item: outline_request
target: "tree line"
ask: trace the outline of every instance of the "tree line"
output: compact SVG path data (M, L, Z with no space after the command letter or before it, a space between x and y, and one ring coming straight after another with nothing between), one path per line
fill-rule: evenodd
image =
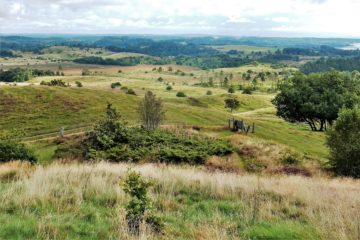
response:
M306 63L300 67L300 70L306 74L318 72L323 72L328 71L333 68L340 71L360 71L360 56L355 56L357 57L326 58L322 58L316 61Z
M0 69L0 81L5 82L22 82L27 81L34 77L43 76L54 76L57 74L56 73L50 70L29 69L18 68L14 68L6 70Z

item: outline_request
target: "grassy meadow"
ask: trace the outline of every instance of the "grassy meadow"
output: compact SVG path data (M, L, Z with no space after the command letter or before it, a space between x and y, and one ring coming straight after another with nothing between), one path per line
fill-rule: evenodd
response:
M56 46L44 50L40 57L29 55L11 60L1 60L1 68L12 66L32 67L57 71L60 64L65 76L37 77L23 84L0 84L0 132L20 132L17 138L35 152L40 162L36 166L16 161L0 165L0 239L325 239L359 239L360 233L360 184L357 180L333 178L324 170L328 156L324 133L311 132L305 124L291 124L277 117L271 101L275 97L277 83L286 77L280 72L294 72L294 68L274 68L267 64L252 64L239 67L204 70L188 66L168 65L159 66L151 65L141 65L128 67L76 64L69 61L80 56L100 56L106 58L117 58L140 55L131 53L114 53L100 49L85 50ZM180 128L193 134L199 134L191 128L197 126L203 135L229 140L238 150L227 157L210 157L203 166L122 163L114 164L103 162L84 163L73 159L55 159L54 154L59 147L58 138L60 128L65 127L65 141L70 141L88 131L103 117L107 103L112 103L131 126L139 125L137 108L146 91L151 91L163 99L167 117L160 128L175 130ZM164 234L155 234L142 225L139 238L129 235L127 231L124 206L129 199L118 184L130 167L138 171L146 178L154 178L156 183L150 194L157 213L163 218L165 225ZM228 128L228 119L244 119L248 125L255 124L255 132L246 134L231 132ZM250 94L243 94L239 87L253 86L253 82L243 78L243 74L248 74L250 69L252 79L260 72L270 72L265 81L258 80L256 90ZM240 107L232 113L224 107L224 100L230 96L228 89L232 85L236 92L230 95L239 99ZM221 51L237 50L242 51L276 51L271 48L255 48L247 46L216 46ZM295 159L298 176L292 176L288 167L284 162L287 155ZM60 79L72 87L54 87L40 85L42 81L48 82L54 79ZM221 86L220 81L230 74L228 86ZM120 82L122 87L111 89L111 83ZM176 97L177 92L184 92L187 97ZM210 78L215 82L212 87L206 85ZM90 70L90 75L81 75L84 69ZM128 89L134 90L135 95L127 94ZM75 86L78 81L82 83L82 87Z
M0 217L2 225L0 229L0 238L5 239L215 239L357 239L359 235L360 216L358 211L360 198L358 181L346 179L307 178L299 176L284 176L262 177L254 175L241 175L229 173L211 172L199 167L171 166L147 164L143 165L111 164L102 162L93 164L53 164L49 166L31 166L14 162L0 166L1 185L0 206ZM129 166L139 172L144 176L154 179L156 183L150 193L156 212L166 221L163 235L154 234L142 225L139 238L128 235L126 229L124 206L128 199L119 185L119 179L124 177Z

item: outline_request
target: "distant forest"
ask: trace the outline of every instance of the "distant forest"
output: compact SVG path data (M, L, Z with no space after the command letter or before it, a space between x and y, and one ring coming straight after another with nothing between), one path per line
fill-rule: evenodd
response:
M306 73L327 71L332 68L342 71L360 70L360 50L344 50L340 48L360 41L355 39L343 39L295 38L271 38L249 37L238 38L234 37L217 37L205 36L201 37L179 36L142 36L138 35L128 36L87 36L57 35L52 37L8 36L0 36L0 57L18 57L17 52L32 52L39 55L43 49L53 46L62 46L77 47L81 49L102 48L114 52L128 52L139 53L147 55L115 59L105 58L98 56L80 57L73 62L88 64L131 66L139 64L172 64L187 65L206 69L228 67L236 67L256 61L262 63L276 63L294 64ZM233 49L226 52L218 50L212 46L222 46L224 45L241 45L254 46L254 50L246 52ZM270 47L275 50L264 51L256 50L256 47ZM305 57L312 57L304 63L299 61Z

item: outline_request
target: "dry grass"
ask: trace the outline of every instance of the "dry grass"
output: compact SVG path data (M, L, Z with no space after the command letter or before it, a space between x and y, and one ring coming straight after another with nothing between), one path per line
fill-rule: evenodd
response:
M30 163L22 161L11 161L13 162L8 162L0 165L0 181L11 181L20 177L21 176L28 175L31 171L33 168Z
M94 164L55 164L45 167L39 166L30 174L24 174L29 167L25 164L13 163L0 166L0 173L15 171L21 175L0 197L0 211L10 205L25 208L38 204L51 204L59 208L66 208L70 205L79 205L91 196L96 196L104 201L115 204L125 202L125 197L118 183L119 179L125 175L128 168L133 168L144 176L156 179L160 190L152 193L154 199L163 199L162 205L170 208L173 195L181 186L190 186L216 198L230 198L239 199L250 206L243 219L250 219L253 213L254 193L261 193L258 212L260 219L270 219L274 214L274 209L283 208L294 204L301 205L301 215L323 235L325 239L357 239L360 235L359 231L360 207L360 181L351 179L306 178L298 176L259 177L254 175L242 175L216 172L210 173L202 169L193 167L183 167L147 164L143 165L112 164L102 162ZM213 225L199 226L193 230L193 239L223 239L226 234L217 221L215 216ZM124 214L120 208L114 214L115 224L122 228L124 220ZM119 234L121 239L131 239L122 229ZM151 238L145 229L142 239ZM39 231L45 234L47 229L39 227Z

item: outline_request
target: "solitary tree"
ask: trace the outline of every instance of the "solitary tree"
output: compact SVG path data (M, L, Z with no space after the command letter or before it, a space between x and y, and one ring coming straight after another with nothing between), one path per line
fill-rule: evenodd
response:
M148 91L145 95L144 99L140 102L138 110L140 118L140 120L144 127L148 130L152 130L158 127L160 123L164 120L165 116L165 112L163 108L163 102L160 98L156 98L156 95L154 94L150 91Z
M336 71L334 70L323 74L310 74L312 75L297 74L292 78L284 82L279 85L279 93L272 102L275 106L277 110L277 115L290 122L303 122L308 124L313 131L322 131L326 129L326 124L332 125L333 121L338 117L338 112L342 107L351 108L359 101L359 82L351 79L347 76Z
M232 113L234 109L235 111L238 107L239 109L240 103L237 99L233 98L229 98L224 100L225 102L225 108L229 108Z

